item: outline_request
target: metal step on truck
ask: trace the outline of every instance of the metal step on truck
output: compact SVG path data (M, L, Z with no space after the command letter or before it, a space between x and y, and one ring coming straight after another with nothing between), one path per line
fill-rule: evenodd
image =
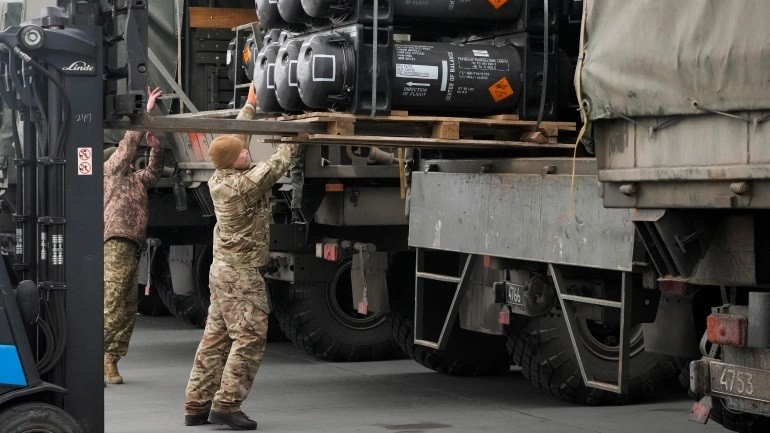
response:
M302 182L285 181L274 190L271 264L266 271L273 305L283 329L295 344L325 359L381 359L391 351L391 336L409 356L429 368L449 374L472 375L506 372L513 361L533 384L567 401L592 404L620 403L649 394L660 381L681 375L683 359L649 350L666 316L657 314L670 303L660 290L657 270L631 220L630 210L604 208L598 192L597 163L591 143L578 142L578 104L571 82L580 51L581 1L524 1L486 2L449 9L416 6L411 2L343 2L324 9L325 2L257 2L257 14L266 36L262 48L248 49L262 119L246 122L231 119L233 111L189 113L111 123L115 127L172 132L176 197L168 191L164 203L169 233L181 230L170 203L188 204L187 212L200 216L211 215L205 185L212 168L207 159L207 144L214 133L254 133L263 143L292 141L309 145ZM203 249L173 246L165 265L205 270L205 225L192 224L178 244L197 234ZM292 212L291 201L301 192L300 212ZM203 134L178 134L190 130L207 131Z

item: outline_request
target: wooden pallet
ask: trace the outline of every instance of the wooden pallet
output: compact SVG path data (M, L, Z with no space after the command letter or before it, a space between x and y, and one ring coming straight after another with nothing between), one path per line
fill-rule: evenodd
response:
M537 122L530 120L521 120L516 116L506 115L480 118L425 116L410 116L404 112L394 113L390 115L373 117L343 113L314 112L305 114L284 116L273 119L285 122L325 124L325 133L311 133L294 136L276 136L274 141L302 143L366 145L377 146L412 147L491 148L505 147L520 148L574 148L573 139L566 140L565 136L573 136L577 125L572 122L542 122L540 126L540 141L527 140L525 134L530 133L535 129Z

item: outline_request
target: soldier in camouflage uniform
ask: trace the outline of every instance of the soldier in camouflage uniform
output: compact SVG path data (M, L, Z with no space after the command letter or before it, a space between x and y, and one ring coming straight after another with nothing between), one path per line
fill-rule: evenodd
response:
M185 425L220 424L238 430L255 430L258 424L241 412L241 404L248 395L265 349L269 312L264 281L257 269L266 264L268 256L270 210L268 194L271 188L289 167L297 151L297 145L282 144L270 158L251 167L251 161L247 146L248 136L225 135L216 138L209 147L209 155L216 171L208 183L217 219L213 237L213 262L210 269L209 285L211 293L211 303L204 333L198 348L186 390L185 413ZM252 85L246 104L239 114L238 119L254 119L256 99Z
M152 148L147 168L139 171L134 171L133 160L143 133L131 130L125 134L118 147L105 150L104 177L104 371L108 384L120 384L124 382L117 368L118 359L126 355L137 312L137 273L139 252L145 241L148 213L148 202L147 189L159 179L163 169L163 153L160 142L151 133L147 133L147 141ZM149 92L147 110L149 114L161 93L160 89Z

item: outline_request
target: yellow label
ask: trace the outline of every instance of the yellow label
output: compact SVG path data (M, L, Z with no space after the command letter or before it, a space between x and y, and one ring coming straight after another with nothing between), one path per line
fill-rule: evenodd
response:
M513 95L514 91L506 77L504 77L488 88L495 102L499 102Z
M491 5L497 10L498 9L507 3L510 0L488 0Z

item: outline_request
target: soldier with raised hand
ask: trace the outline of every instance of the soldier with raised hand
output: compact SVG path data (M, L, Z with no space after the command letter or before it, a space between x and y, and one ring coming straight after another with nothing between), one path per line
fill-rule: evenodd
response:
M289 167L299 148L293 144L281 144L269 159L253 166L248 149L249 136L239 135L222 135L213 140L209 147L209 155L216 170L208 183L217 219L213 236L213 260L210 270L209 283L211 303L203 337L198 347L186 391L185 412L185 425L191 426L209 423L224 425L236 430L255 430L258 425L241 411L241 404L248 395L263 356L266 341L269 311L264 280L257 269L267 264L268 255L270 211L269 206L269 190ZM252 83L246 103L237 119L254 119L256 99Z
M147 143L152 147L146 169L135 171L133 161L143 133L138 131L128 131L117 147L107 148L104 153L104 344L104 374L108 383L121 385L124 381L117 368L118 360L126 355L136 319L138 305L137 292L137 274L139 254L145 241L148 218L148 202L147 189L159 180L163 170L163 152L160 141L151 133L146 134ZM148 100L146 108L148 113L154 108L157 99L162 93L159 87L153 90L148 89Z

